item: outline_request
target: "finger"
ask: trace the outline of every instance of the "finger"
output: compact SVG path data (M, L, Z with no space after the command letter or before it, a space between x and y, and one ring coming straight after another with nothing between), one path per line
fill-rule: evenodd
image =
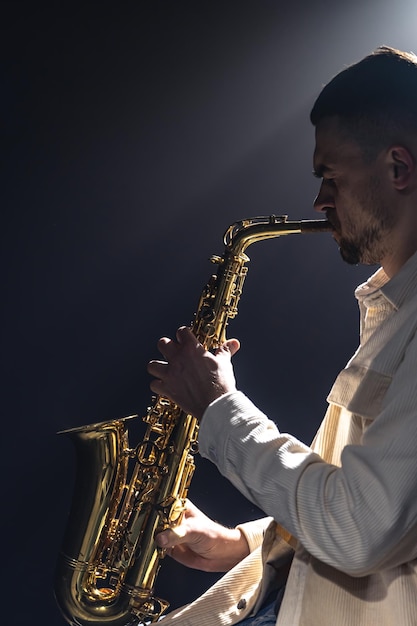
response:
M158 396L161 396L168 397L168 393L163 383L160 379L155 378L151 381L149 386L151 391Z
M234 338L227 340L219 349L217 353L221 355L222 351L229 353L232 358L237 352L240 348L240 344L239 340L238 340Z
M167 553L174 559L181 564L187 567L199 570L208 572L213 571L210 560L205 558L194 552L184 545L178 545L167 549ZM215 572L218 568L214 568Z
M164 361L153 360L148 363L147 368L148 373L153 376L157 378L162 379L166 374L168 367L168 363Z
M157 343L157 347L160 353L168 360L176 354L178 346L177 346L175 341L167 337L161 337Z
M183 343L188 341L192 341L196 342L196 338L189 327L186 326L182 326L177 329L176 333L176 337L179 342Z
M179 526L174 529L168 529L159 533L155 536L155 540L157 544L161 547L173 547L181 544L186 541L186 531L185 527L179 530Z
M155 538L158 544L162 547L180 545L190 540L190 520L192 523L192 518L198 517L208 519L188 498L185 501L184 515L182 523L175 527L167 529L158 534Z
M199 349L204 351L202 344L198 340L190 328L185 326L181 326L177 331L176 336L178 343L183 345L185 347L190 347L194 349Z
M166 548L166 553L171 557L184 566L202 571L211 571L207 564L207 560L195 553L186 546L182 545L176 545L178 546L170 547Z
M203 514L193 502L187 498L185 499L184 518L185 518L194 516L198 514L204 515Z

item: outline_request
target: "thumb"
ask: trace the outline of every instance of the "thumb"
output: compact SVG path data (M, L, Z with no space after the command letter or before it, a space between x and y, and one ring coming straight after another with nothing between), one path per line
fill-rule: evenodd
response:
M229 352L232 357L235 355L240 348L240 343L238 339L234 338L225 341L223 345L220 347L219 351L223 349L227 352Z

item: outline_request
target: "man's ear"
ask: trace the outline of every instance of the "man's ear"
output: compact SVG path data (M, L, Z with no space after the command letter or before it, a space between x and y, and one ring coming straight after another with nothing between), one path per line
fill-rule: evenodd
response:
M414 157L408 149L401 145L394 145L389 148L387 156L391 181L395 190L402 191L408 188L416 175L416 165Z

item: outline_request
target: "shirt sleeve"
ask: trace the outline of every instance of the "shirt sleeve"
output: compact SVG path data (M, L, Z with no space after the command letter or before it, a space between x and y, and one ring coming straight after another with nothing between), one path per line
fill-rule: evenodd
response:
M296 537L307 551L320 560L352 576L362 576L407 562L417 557L416 530L417 526L417 342L415 338L410 344L385 396L381 412L364 433L361 445L349 445L344 448L340 467L327 463L310 448L290 435L280 432L274 422L270 420L240 391L223 396L210 405L203 417L199 435L200 453L217 465L218 469L248 498Z
M249 548L250 552L252 552L259 547L262 543L266 528L267 528L273 519L270 517L266 517L261 519L260 519L243 523L236 526L244 535L248 543Z

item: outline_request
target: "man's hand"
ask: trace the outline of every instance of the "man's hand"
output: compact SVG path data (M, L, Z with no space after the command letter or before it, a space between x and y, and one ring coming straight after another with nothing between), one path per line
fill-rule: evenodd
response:
M148 372L155 377L150 386L154 393L167 397L177 404L185 411L200 419L209 404L222 395L236 389L236 385L231 361L231 357L236 353L240 346L238 340L232 339L227 341L213 354L205 350L188 327L180 327L176 334L176 341L164 337L159 340L157 347L166 361L153 360L148 365Z
M180 525L173 529L168 529L156 535L155 540L159 546L167 549L167 553L180 563L192 568L208 572L226 572L249 554L249 548L245 537L240 530L227 528L213 521L187 500L184 516Z

